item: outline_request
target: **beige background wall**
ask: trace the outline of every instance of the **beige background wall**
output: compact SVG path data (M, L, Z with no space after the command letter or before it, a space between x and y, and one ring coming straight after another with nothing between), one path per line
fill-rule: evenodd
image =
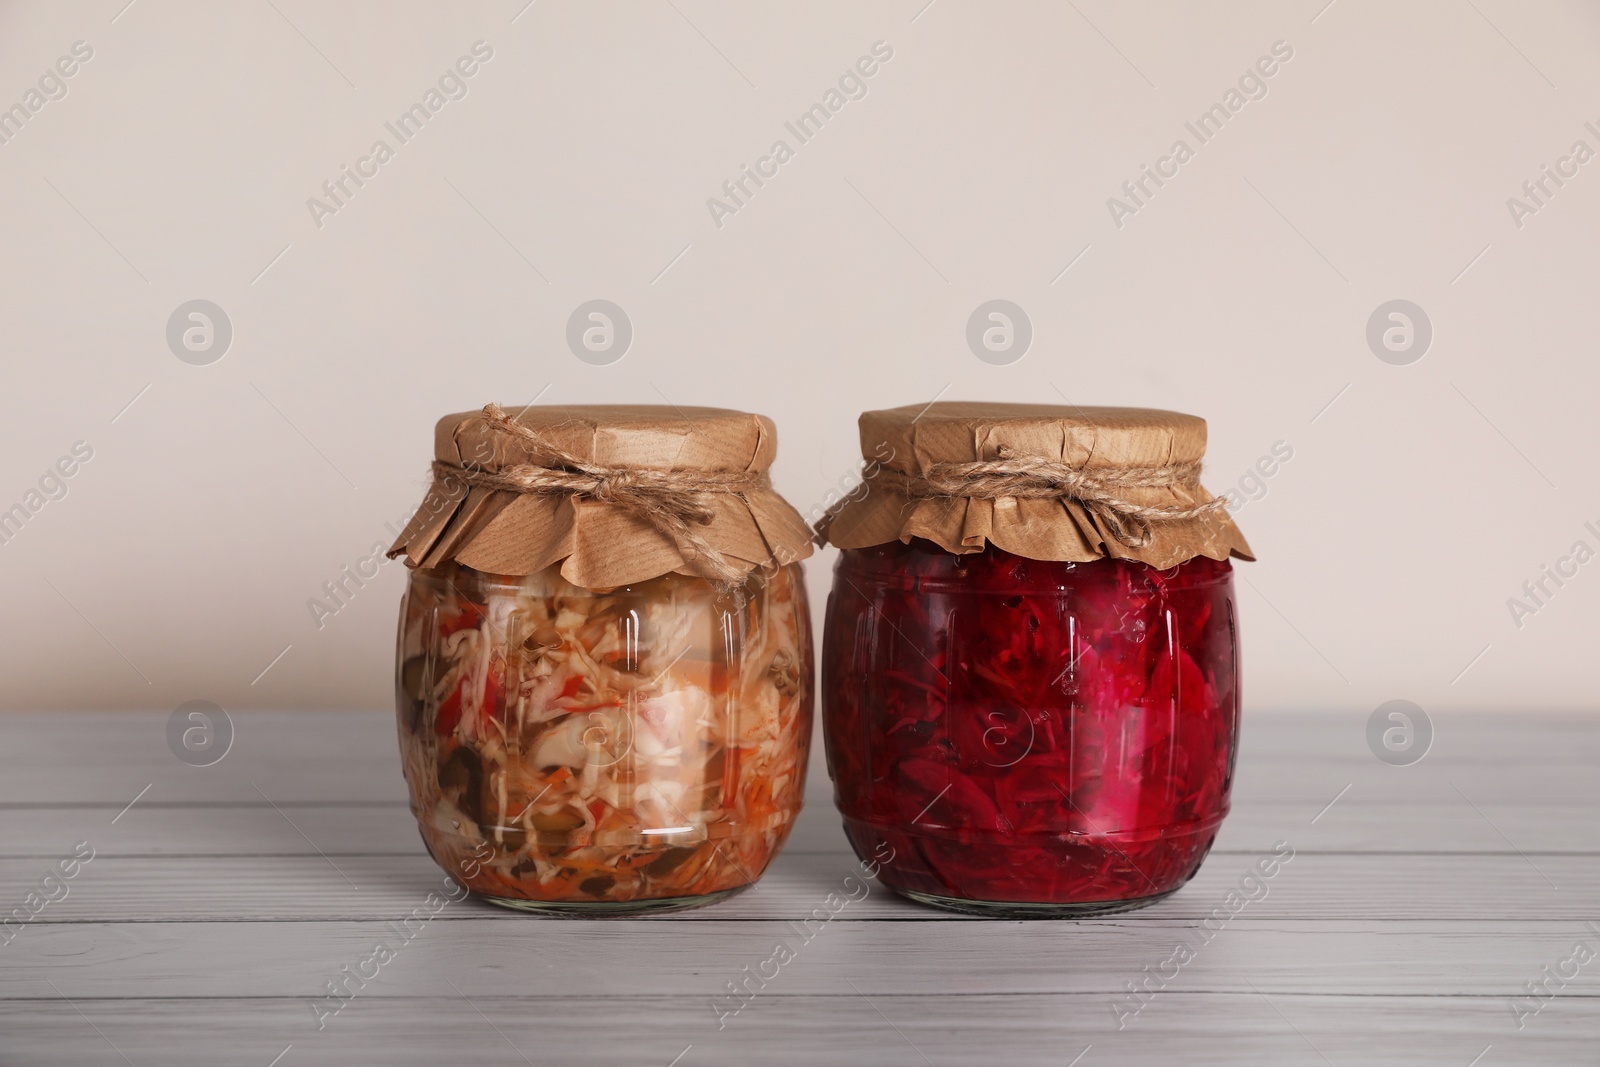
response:
M423 492L434 418L488 401L707 403L767 412L781 427L777 484L805 511L856 468L856 412L941 397L1161 405L1204 415L1212 426L1207 485L1232 488L1280 441L1293 453L1238 514L1262 561L1241 567L1249 703L1255 707L1367 709L1401 696L1429 708L1592 707L1600 561L1586 564L1518 627L1506 602L1581 539L1600 550L1593 328L1600 162L1561 164L1578 139L1600 151L1600 8L1579 2L988 3L935 1L737 5L687 0L619 4L100 1L0 6L0 107L19 102L78 40L93 51L0 149L0 306L4 314L0 510L18 503L79 440L94 454L0 549L0 707L386 705L392 632L403 573L391 563L319 630L306 601L389 533ZM969 314L995 298L1016 302L1033 323L1032 348L1008 366L980 362L964 340ZM566 347L568 315L596 297L624 308L635 335L620 363L590 366ZM221 306L234 334L220 361L191 366L168 349L167 318L195 298ZM1368 317L1395 298L1423 308L1434 336L1421 360L1392 366L1368 348ZM784 129L881 40L893 53L807 144ZM385 129L481 40L492 53L406 144ZM1292 53L1206 144L1186 129L1279 42ZM782 138L794 155L719 228L706 201ZM1183 138L1194 154L1118 228L1106 201ZM1546 164L1577 171L1518 226L1506 202ZM344 164L377 172L320 221L306 205ZM819 613L832 552L810 565ZM381 166L359 163L380 137L395 151Z

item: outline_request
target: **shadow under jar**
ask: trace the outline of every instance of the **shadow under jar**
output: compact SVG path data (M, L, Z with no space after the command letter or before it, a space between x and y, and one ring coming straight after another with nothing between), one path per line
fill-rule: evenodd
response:
M811 643L801 565L770 563L729 582L673 570L615 584L603 580L638 567L612 538L578 538L576 555L526 575L479 570L452 559L413 569L401 611L397 665L397 705L402 762L420 832L436 863L470 890L502 906L549 914L603 915L680 909L718 902L754 882L778 853L800 809L811 731ZM530 442L536 456L500 454L487 462L494 470L525 469L537 458L540 471L617 462ZM651 434L664 415L651 409L598 409L607 433ZM538 504L576 508L579 523L615 516L617 501L541 492ZM590 408L546 415L542 437L584 436L558 420ZM504 424L472 425L503 449ZM741 415L753 439L770 432L770 423ZM797 538L805 528L796 516L772 536Z
M864 414L861 435L866 454L921 457L911 472L888 467L867 482L867 493L832 518L827 537L841 547L824 627L822 683L825 748L846 833L858 855L894 855L878 872L885 886L924 904L986 915L1072 917L1140 908L1173 892L1197 872L1228 809L1239 722L1238 638L1229 553L1250 558L1242 537L1194 482L1204 442L1204 422L1167 412L953 404ZM1095 452L1121 454L1132 477L1106 473L1104 481L1148 482L1156 469L1181 481L1176 492L1122 485L1114 492L1149 510L1142 526L1064 492L1100 493L1072 474ZM1023 454L1036 458L1033 484L1013 477ZM1170 452L1193 462L1146 462ZM1005 500L1003 490L1035 495Z

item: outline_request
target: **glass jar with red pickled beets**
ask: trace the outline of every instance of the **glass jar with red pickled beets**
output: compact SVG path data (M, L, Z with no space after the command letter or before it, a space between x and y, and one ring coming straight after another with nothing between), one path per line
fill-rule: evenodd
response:
M827 758L846 833L859 856L894 854L878 873L885 886L924 904L991 916L1074 917L1138 908L1166 897L1196 874L1228 810L1239 728L1239 645L1229 553L1251 559L1242 536L1197 483L1205 423L1173 412L940 403L862 416L863 452L878 457L860 495L832 517L826 536L841 547L824 626L821 693ZM1174 477L1172 488L1146 485L1155 473ZM1072 471L1103 470L1088 487ZM1039 482L1017 482L1018 460ZM1095 468L1097 454L1119 466Z

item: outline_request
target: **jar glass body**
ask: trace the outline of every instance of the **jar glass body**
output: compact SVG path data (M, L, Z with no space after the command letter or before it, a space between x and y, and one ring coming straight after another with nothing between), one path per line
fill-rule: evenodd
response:
M889 888L925 903L986 914L1081 915L1136 908L1174 891L1197 871L1228 808L1238 729L1238 647L1230 563L1198 557L1163 571L1135 561L1104 559L1083 563L1033 561L991 547L963 557L918 540L842 551L826 613L822 682L826 753L847 835L859 856L894 854L878 875Z
M689 907L720 900L757 879L784 842L801 805L811 726L811 641L804 587L798 563L749 581L731 596L699 578L671 574L606 591L588 591L564 581L556 567L528 577L490 575L449 563L442 568L413 570L401 613L396 675L400 748L414 814L429 851L444 870L474 892L506 906L558 914L601 914Z

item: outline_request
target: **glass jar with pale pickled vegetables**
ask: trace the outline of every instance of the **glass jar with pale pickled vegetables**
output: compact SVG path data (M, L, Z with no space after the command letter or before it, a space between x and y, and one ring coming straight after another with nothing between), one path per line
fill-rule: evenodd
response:
M556 914L612 914L712 904L753 883L779 851L800 809L811 730L812 640L799 558L807 553L805 525L765 482L775 445L770 422L755 416L707 409L609 408L525 409L514 418L492 407L441 421L434 489L393 550L415 564L401 612L397 665L397 704L402 761L421 835L436 862L475 893L507 907Z

